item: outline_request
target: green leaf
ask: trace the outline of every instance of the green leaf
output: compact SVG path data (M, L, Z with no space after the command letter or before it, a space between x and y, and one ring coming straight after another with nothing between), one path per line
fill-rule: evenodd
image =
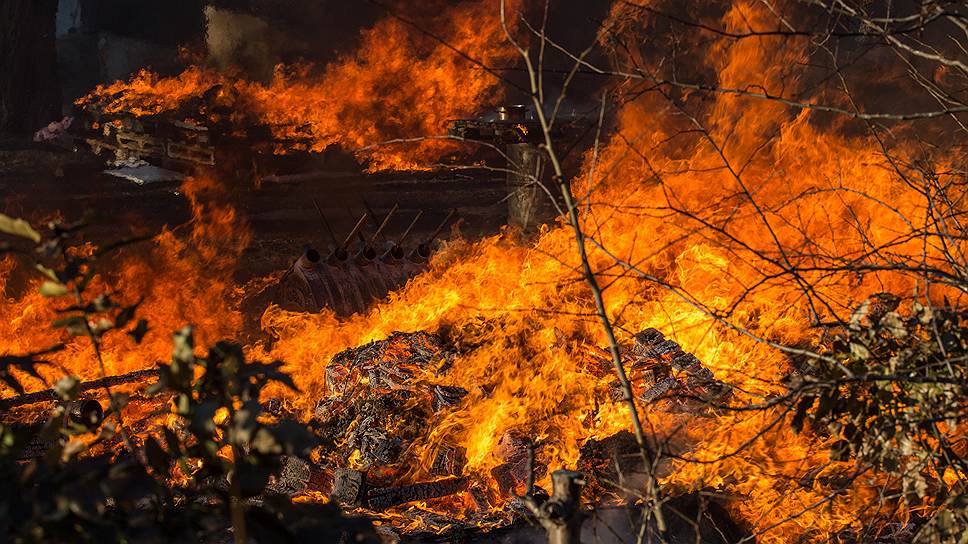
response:
M291 420L284 420L266 430L271 434L273 445L266 442L269 447L268 451L276 451L290 455L303 456L308 455L309 451L318 444L318 440L303 425ZM259 437L261 430L257 435L257 439L265 440L265 437ZM259 450L259 446L253 445L254 449Z
M242 496L246 498L252 497L264 493L271 473L271 467L246 463L237 463L236 468L235 476L238 480L240 485Z
M106 333L114 328L113 322L108 319L104 318L100 318L90 324L91 331L95 336L99 337Z
M128 405L130 400L130 395L127 393L113 393L112 398L114 402L114 406L119 409L121 409Z
M34 268L43 275L51 280L51 281L60 282L60 279L57 273L52 269L46 267L40 264L36 264Z
M80 380L74 376L64 376L57 381L54 386L54 390L61 399L66 400L75 400L79 391Z
M93 300L92 307L95 312L105 312L115 307L114 303L111 301L109 295L103 294L98 296Z
M0 232L18 236L32 240L35 243L39 243L43 237L27 222L18 218L13 218L4 214L0 213Z
M216 401L206 401L197 406L189 424L190 431L197 436L202 437L208 437L213 435L216 429L214 418L219 405Z
M867 347L860 343L854 342L850 342L850 354L852 358L858 360L863 361L867 360L871 357L871 353Z
M84 317L76 315L56 320L52 324L54 328L61 328L65 329L74 336L83 336L88 334Z
M880 321L881 326L885 327L891 334L897 338L904 338L907 336L908 332L903 320L900 315L895 312L888 312Z
M194 364L194 351L193 328L190 326L186 326L173 334L173 352L172 356L173 362L189 365Z
M44 281L41 285L39 290L41 295L47 297L59 297L68 294L69 290L67 286L59 282L49 281Z
M254 438L250 444L251 450L264 455L282 454L284 452L283 445L279 443L273 433L265 428L260 428L257 432Z
M830 450L830 459L833 461L841 461L841 462L849 460L850 456L850 446L848 442L844 440L840 440L831 445Z

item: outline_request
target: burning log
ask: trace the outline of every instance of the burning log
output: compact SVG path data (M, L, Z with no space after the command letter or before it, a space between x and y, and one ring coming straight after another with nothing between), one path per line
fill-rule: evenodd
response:
M452 407L458 405L461 401L469 392L461 387L453 386L449 386L435 385L432 390L433 394L432 405L432 411L437 412L445 408Z
M456 477L430 482L424 482L397 487L370 489L367 494L366 501L367 507L376 510L384 510L393 506L415 501L419 501L448 496L462 491L467 488L468 479L461 477Z
M332 491L334 476L332 471L293 456L287 456L282 460L282 465L278 472L272 476L266 488L267 492L280 495L294 496L302 494L308 491L320 491L326 493Z
M443 445L438 450L430 469L430 474L434 476L460 476L466 463L466 449L461 447Z
M146 369L125 374L106 377L79 383L77 387L78 392L82 392L144 381L156 377L158 373L157 369ZM42 391L21 395L0 400L0 411L30 404L55 401L60 398L59 393L54 389Z
M336 469L331 499L347 507L355 508L360 507L376 510L385 510L394 506L409 502L426 500L448 496L466 490L469 481L459 476L430 482L424 482L394 487L371 487L367 485L365 472L348 469Z
M365 472L348 469L336 469L334 476L333 490L330 496L331 500L348 507L357 507L362 506L365 501L366 491Z
M634 335L635 343L622 355L635 395L644 402L655 404L660 408L672 412L696 412L708 407L711 402L722 402L729 394L729 386L716 380L712 372L693 354L685 352L676 342L667 339L658 330L650 328ZM620 399L621 391L616 382L612 395Z
M491 476L495 479L502 494L510 496L524 491L524 485L532 475L536 478L541 478L546 474L547 468L544 464L534 464L529 461L530 450L535 447L528 438L519 432L513 430L506 432L499 440L494 454L504 462L491 470Z

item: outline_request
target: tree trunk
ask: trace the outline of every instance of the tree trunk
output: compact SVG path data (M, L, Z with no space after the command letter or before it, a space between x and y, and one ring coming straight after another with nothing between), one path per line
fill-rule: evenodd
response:
M60 93L57 72L57 62L55 34L57 0L0 0L0 133L26 135L60 118Z

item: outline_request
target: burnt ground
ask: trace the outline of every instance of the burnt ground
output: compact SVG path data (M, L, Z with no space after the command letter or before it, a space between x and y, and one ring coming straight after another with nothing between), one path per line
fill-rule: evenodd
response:
M427 238L452 208L457 210L463 236L472 239L497 232L506 219L504 176L483 170L454 172L404 172L372 174L342 171L326 172L322 179L288 184L264 183L258 188L250 181L225 180L231 188L231 202L249 224L253 241L245 252L236 278L239 282L286 268L309 244L325 252L331 240L312 202L315 198L338 237L345 237L365 208L364 198L378 215L383 215L396 203L400 208L385 230L388 239L399 237L419 210L425 213L407 240L409 246ZM95 243L116 239L130 233L149 234L185 223L190 219L189 201L178 192L178 182L141 185L103 173L105 163L88 153L35 148L28 145L4 145L0 141L0 211L41 223L59 215L66 221L78 219L87 210L98 210L103 220L88 235ZM368 237L374 233L373 223L363 231Z

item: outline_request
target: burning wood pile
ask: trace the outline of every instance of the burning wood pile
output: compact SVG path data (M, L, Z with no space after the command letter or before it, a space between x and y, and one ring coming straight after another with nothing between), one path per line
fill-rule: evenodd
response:
M458 351L442 337L428 332L396 333L385 339L339 353L326 368L326 393L317 404L313 415L319 430L332 444L321 457L319 466L298 469L301 491L324 491L349 508L364 509L399 526L403 517L406 525L433 533L491 528L528 517L520 497L526 493L529 480L544 478L550 468L533 459L547 445L514 428L501 435L494 455L502 462L485 473L467 469L466 451L461 444L425 442L445 413L460 409L470 391L462 387L437 383L451 371ZM623 351L623 359L630 369L635 395L658 410L689 413L695 417L710 417L729 394L729 388L716 380L700 361L652 328L637 335L633 344ZM636 444L625 431L606 439L592 442L583 448L577 466L590 477L587 501L620 504L623 499L608 482L631 477L642 470ZM588 370L607 383L617 398L622 394L604 354L591 354ZM488 395L486 385L475 393Z
M30 351L48 357L50 366L33 376L49 384L65 373L84 377L74 398L14 388L0 404L4 424L34 432L52 405L64 428L123 428L149 449L154 402L133 392L150 374L124 374L170 356L166 333L191 322L208 340L232 337L267 361L265 383L238 385L248 412L224 394L218 411L194 390L193 374L224 363L204 384L212 390L240 378L235 347L198 363L190 345L177 392L189 408L153 428L178 434L198 412L208 465L222 468L220 486L252 450L257 427L297 419L324 443L297 451L261 441L272 454L272 483L244 500L342 504L404 536L442 539L514 526L529 516L574 537L579 503L655 520L665 507L676 507L690 523L705 513L696 542L872 542L918 532L922 541L961 542L968 523L965 433L965 228L964 108L958 76L964 51L926 20L958 25L961 17L929 5L924 16L901 6L899 19L866 6L715 2L699 11L671 3L615 2L581 19L594 22L587 54L574 55L543 30L559 13L511 2L389 3L400 10L361 32L358 50L318 68L281 67L267 80L195 66L172 78L143 72L129 81L100 87L79 101L78 132L94 149L186 167L262 170L260 161L341 148L374 172L457 162L456 140L482 142L506 154L509 223L537 235L529 238L500 226L474 240L442 244L431 267L433 238L411 239L382 237L387 218L365 214L326 250L310 248L275 266L286 272L250 279L239 264L250 243L242 207L222 210L208 187L222 180L186 180L194 230L163 229L142 252L124 250L106 272L90 271L99 249L87 243L51 250L80 232L70 221L50 222L44 233L4 215L3 228L37 247L1 246L0 286L10 302L0 312L11 331L3 350L15 372ZM192 456L174 439L159 473ZM58 450L45 434L24 455L36 458ZM87 285L107 294L86 304L69 300ZM574 102L594 127L557 115ZM274 302L248 315L251 288ZM489 102L533 101L478 117ZM107 404L109 387L126 394L124 413ZM24 284L8 273L23 268L44 275ZM899 293L888 306L873 303L871 292ZM565 150L589 144L566 169ZM234 424L249 424L247 440L234 441ZM551 224L566 201L568 220ZM119 332L100 343L114 319ZM577 18L563 25L573 39ZM58 330L33 333L53 321Z
M91 95L78 103L73 131L97 154L111 152L116 160L137 159L157 161L166 166L186 167L199 166L216 166L218 154L223 161L229 153L236 154L242 149L271 151L273 144L269 130L256 121L240 115L241 110L233 108L233 102L222 87L214 83L189 99L174 102L166 106L144 107L123 107L118 102L122 97L122 93Z
M494 454L501 462L486 472L468 468L466 450L460 443L428 443L443 415L461 409L471 390L442 383L459 359L459 349L443 336L426 332L394 333L385 339L343 351L332 358L325 370L326 387L313 412L312 425L325 444L312 463L290 456L271 480L266 492L291 496L328 496L348 509L379 519L408 537L438 541L460 534L474 535L517 524L531 517L528 502L548 500L544 490L536 488L524 499L534 481L541 481L552 468L534 460L548 444L528 436L523 430L511 429L500 436ZM715 379L699 360L652 328L639 333L621 355L629 370L635 395L658 410L708 417L715 415L715 406L728 398L729 388ZM554 478L574 474L586 488L582 503L577 491L571 499L579 528L581 504L619 507L635 499L617 490L611 482L636 477L642 470L640 452L628 431L585 444L576 465L585 474L563 472ZM104 422L105 409L99 396L107 387L148 384L159 376L154 369L77 384L83 399L67 404L68 422L95 430ZM47 414L58 393L54 390L2 399L3 423L34 428L37 436L23 458L42 457L53 444L45 441L40 414ZM604 382L616 398L622 395L604 352L591 349L584 352L588 371ZM712 523L724 534L735 534L736 528L721 508ZM159 409L159 400L133 395L131 399L146 414ZM276 416L285 408L274 398L263 402L263 411ZM137 436L150 434L151 418L130 424ZM474 391L479 395L489 395L486 384ZM703 542L729 542L715 539Z

